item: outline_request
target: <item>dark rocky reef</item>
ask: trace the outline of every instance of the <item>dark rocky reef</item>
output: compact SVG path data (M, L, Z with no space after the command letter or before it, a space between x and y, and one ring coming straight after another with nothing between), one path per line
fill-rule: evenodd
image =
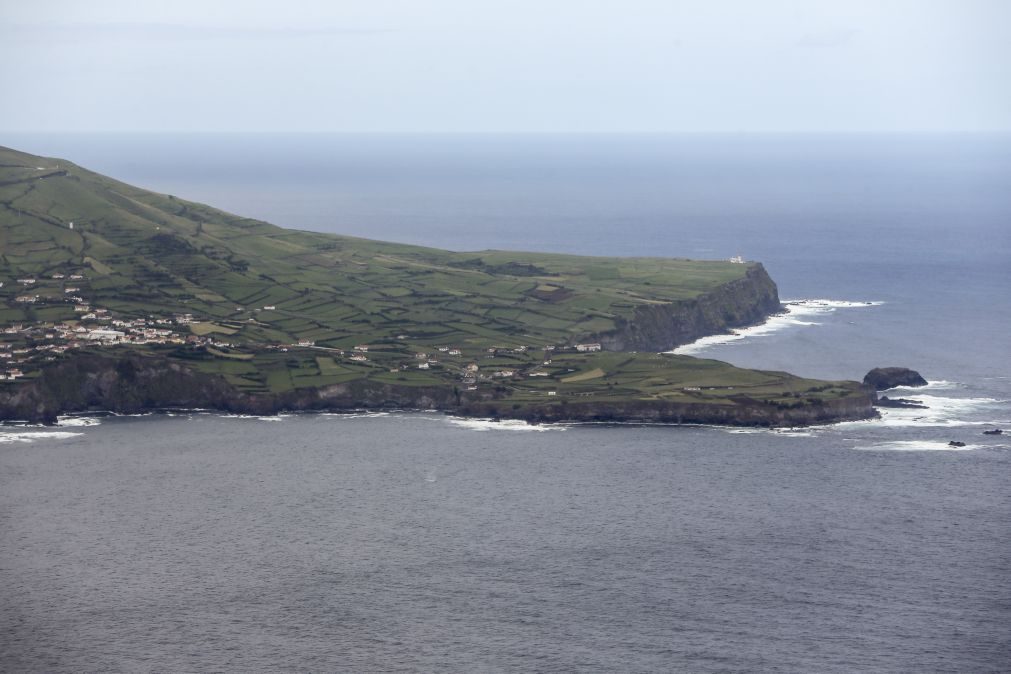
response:
M744 277L725 284L715 290L692 299L639 306L630 319L619 318L615 329L590 336L589 341L599 341L604 349L612 351L667 351L709 335L725 333L730 329L758 324L770 316L783 311L776 286L760 262L749 265Z
M879 407L900 408L923 409L928 409L928 406L917 400L901 398L890 398L886 396L881 396L874 405Z
M874 392L861 388L845 398L795 406L776 405L744 397L729 404L713 402L679 403L637 399L587 402L565 400L533 406L516 406L500 392L465 393L450 384L430 387L404 386L361 380L317 388L299 389L278 394L247 394L236 389L222 377L193 371L180 362L158 355L117 354L79 354L48 365L37 379L0 391L0 420L19 420L37 423L54 423L61 414L99 411L119 413L134 413L163 409L206 409L245 414L272 414L283 411L350 411L366 409L437 410L460 415L520 419L536 423L568 421L713 424L759 426L797 426L874 417Z
M913 387L924 386L929 383L915 370L901 367L887 367L883 368L875 368L868 372L863 379L863 383L877 391L900 387Z

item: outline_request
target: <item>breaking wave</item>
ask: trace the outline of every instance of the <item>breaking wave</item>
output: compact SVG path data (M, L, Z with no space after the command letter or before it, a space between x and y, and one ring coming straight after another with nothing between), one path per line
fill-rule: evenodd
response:
M61 431L10 431L0 430L0 444L20 442L25 443L35 442L41 440L56 440L67 439L85 434L79 432Z
M506 420L494 421L490 419L472 419L457 417L446 417L450 424L458 427L476 431L491 431L495 430L510 431L534 431L538 432L567 430L567 426L555 424L531 424L522 420Z
M870 422L886 426L903 427L929 426L940 427L969 426L1000 426L1009 425L1007 401L985 397L971 397L961 398L932 395L918 395L914 392L909 394L911 398L927 406L927 409L891 408L879 408L881 419Z
M869 445L858 446L854 448L863 451L969 451L982 448L984 445L972 444L968 444L959 447L951 446L948 442L942 441L920 440L907 440L905 441L894 441L882 442Z
M65 417L58 417L57 424L58 427L82 427L95 426L101 424L101 418L90 416L67 416Z
M857 301L818 299L784 300L785 312L771 317L762 324L745 328L733 330L728 334L707 336L687 345L676 348L671 353L682 355L695 355L711 347L725 345L756 337L766 336L791 327L821 325L819 321L813 319L831 314L840 309L863 308L884 305L883 301Z

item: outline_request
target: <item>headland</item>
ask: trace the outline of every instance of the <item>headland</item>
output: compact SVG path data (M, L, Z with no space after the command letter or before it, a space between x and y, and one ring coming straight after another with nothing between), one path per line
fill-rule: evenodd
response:
M760 263L657 258L590 257L505 251L458 252L286 229L122 183L62 160L0 150L0 419L51 422L64 413L100 410L125 413L179 407L261 414L289 410L427 409L468 416L524 419L532 422L591 421L689 423L791 426L873 417L874 392L854 381L821 381L663 352L706 336L757 323L781 310L777 287Z

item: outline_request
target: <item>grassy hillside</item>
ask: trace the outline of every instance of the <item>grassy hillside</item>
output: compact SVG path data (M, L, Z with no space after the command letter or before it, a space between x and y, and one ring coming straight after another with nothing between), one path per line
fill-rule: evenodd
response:
M241 340L311 340L337 348L386 340L407 332L418 344L453 343L479 346L566 343L613 326L615 316L629 316L636 305L690 298L744 274L744 264L637 258L598 258L490 251L468 254L284 229L170 196L135 188L88 171L67 162L0 149L0 278L80 272L88 277L88 300L122 313L145 315L154 307L165 312L187 312L232 324ZM8 310L3 319L15 320L18 313ZM61 312L49 310L45 315L57 318ZM8 283L0 292L16 292ZM45 292L60 289L40 284ZM268 316L262 307L277 307Z
M654 354L576 353L568 347L631 321L639 308L688 301L747 277L751 264L652 258L606 258L495 251L464 253L284 229L174 197L133 187L66 162L0 148L0 326L5 327L0 355L30 378L45 364L80 352L122 349L155 353L186 362L192 369L221 375L239 390L250 394L273 393L365 380L401 386L459 386L465 396L507 397L518 407L560 397L711 400L715 404L736 405L744 395L791 406L804 396L846 397L852 387L795 378L786 374L739 370L724 363ZM129 344L99 346L96 328L135 332Z

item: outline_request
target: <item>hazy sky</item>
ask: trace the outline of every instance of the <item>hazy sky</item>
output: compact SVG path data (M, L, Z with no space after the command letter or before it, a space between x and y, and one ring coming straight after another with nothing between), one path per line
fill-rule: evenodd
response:
M540 131L619 132L686 131L1011 131L1011 0L419 0L247 1L173 0L169 2L0 0L0 131Z

